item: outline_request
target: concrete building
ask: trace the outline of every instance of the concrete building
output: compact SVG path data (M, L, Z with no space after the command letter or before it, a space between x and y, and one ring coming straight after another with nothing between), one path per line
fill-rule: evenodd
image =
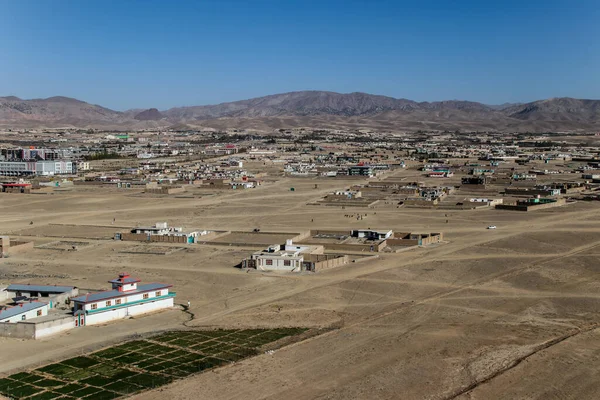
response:
M194 230L185 232L182 227L169 227L167 222L158 222L153 226L143 226L137 227L128 232L119 232L115 234L115 240L155 242L185 243L192 244L197 242L198 237L207 235L211 231L203 230Z
M41 302L34 301L30 302L22 303L16 306L0 309L0 323L15 323L41 317L48 315L49 304Z
M167 222L157 222L154 226L146 227L141 226L133 229L131 233L139 234L156 235L165 235L172 231L177 231L179 228L170 228Z
M242 268L253 268L265 271L275 271L298 272L306 270L310 270L304 263L306 256L313 254L323 254L324 249L323 246L307 245L297 245L293 244L292 240L287 240L285 245L273 245L264 250L254 253L247 259L242 262Z
M31 147L29 148L22 148L0 149L0 160L13 161L26 161L49 160L57 160L67 158L71 155L71 151L66 149L58 149L36 148Z
M545 187L541 187L537 186L533 188L508 187L504 189L504 194L508 195L523 196L557 196L561 194L561 189L556 189Z
M347 172L349 176L363 176L372 177L374 176L374 172L372 167L371 166L367 166L357 165L358 166L353 166L349 167Z
M451 177L454 175L452 171L432 171L428 173L428 176L432 178L442 178Z
M503 204L503 199L501 198L494 199L488 198L470 198L469 201L471 203L484 204L488 206L493 207L499 204Z
M516 211L529 211L540 210L560 206L567 204L566 199L564 198L552 199L554 198L530 198L522 200L518 200L513 203L509 203L499 204L495 206L495 209L509 210Z
M41 161L0 161L0 175L15 176L22 176L33 175L50 176L64 174L72 174L76 173L76 164L71 161L63 160L43 160Z
M385 231L379 231L367 229L359 229L357 230L352 230L351 236L355 237L362 238L369 240L384 240L390 238L393 234L393 230Z
M70 297L77 296L79 292L78 288L73 286L38 285L24 284L10 284L3 292L5 298L10 298L15 303L22 301L26 301L30 299L44 299L45 302L48 302L49 308L53 308L61 304L67 304Z
M421 233L399 232L395 232L394 235L386 240L387 244L391 246L426 246L431 244L440 243L443 241L443 233L439 232L435 233Z
M1 186L0 191L3 193L31 193L32 185L31 183L2 183L0 186Z
M33 285L13 284L0 291L0 302L5 302L12 297L12 301L16 306L0 308L0 336L29 339L38 339L79 327L96 324L152 312L172 307L175 293L169 291L171 285L159 283L138 285L139 280L131 278L128 274L120 274L118 278L110 281L112 290L79 296L78 288L71 286ZM56 306L62 304L73 304L73 308ZM36 298L45 299L41 303Z
M127 273L121 273L117 279L109 281L112 285L112 290L88 294L70 299L74 305L73 311L75 316L75 326L93 325L124 318L148 313L168 308L173 307L175 294L168 291L172 285L160 283L153 283L138 285L141 280L130 277Z
M477 176L472 176L462 177L461 180L461 184L464 185L471 185L468 187L475 186L482 186L484 189L486 184L487 180L485 176L483 175L475 175Z

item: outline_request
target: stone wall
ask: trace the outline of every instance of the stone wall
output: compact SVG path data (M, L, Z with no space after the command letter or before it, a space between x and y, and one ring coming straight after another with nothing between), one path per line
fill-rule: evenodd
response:
M530 211L534 211L556 207L561 206L566 204L566 199L557 199L557 201L555 202L540 204L533 203L529 205L515 204L500 204L495 206L495 209L518 211L526 212Z
M314 271L318 271L326 269L338 267L348 263L349 261L349 256L327 255L322 255L308 255L304 256L304 260L307 261L314 262Z
M2 322L0 325L0 336L5 337L19 338L26 339L35 339L35 324L24 322L12 323Z
M34 242L17 241L12 240L4 242L9 244L6 248L0 244L0 254L6 254L10 255L23 253L32 250L34 247Z
M169 187L151 188L147 188L145 189L145 193L152 194L174 194L181 193L185 192L185 187L181 186L177 187Z
M126 241L154 242L179 243L187 243L187 236L159 235L153 235L130 233L121 233L121 240Z

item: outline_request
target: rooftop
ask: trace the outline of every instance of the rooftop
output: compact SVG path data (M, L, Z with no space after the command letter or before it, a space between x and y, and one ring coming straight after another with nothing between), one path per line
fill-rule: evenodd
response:
M140 280L138 279L132 278L128 277L130 278L116 279L108 281L110 283L133 283L140 282Z
M85 303L97 302L100 301L115 298L128 296L136 294L148 292L160 289L172 287L172 285L160 283L149 283L151 284L138 285L137 289L124 292L117 290L109 290L101 292L91 293L73 298L72 301L76 302Z
M130 275L126 273L120 273L118 278L108 281L110 283L117 284L121 284L134 283L141 282L139 281L141 280L130 277Z
M26 291L24 292L33 291L37 292L62 293L67 292L72 290L76 287L70 286L43 285L19 284L11 284L4 290L11 291Z
M262 250L264 251L260 251L253 253L256 256L263 256L284 257L296 257L302 252L300 251L294 251L296 252L282 250L276 251L271 252Z
M0 185L4 186L5 187L25 187L32 186L32 184L30 183L1 183Z
M29 311L37 309L47 305L47 303L37 302L30 302L28 303L24 303L18 306L8 308L0 311L0 320L6 319L23 313Z
M43 316L37 317L34 319L29 319L21 322L29 323L38 324L51 321L66 319L73 319L73 312L54 312L50 309L48 314Z

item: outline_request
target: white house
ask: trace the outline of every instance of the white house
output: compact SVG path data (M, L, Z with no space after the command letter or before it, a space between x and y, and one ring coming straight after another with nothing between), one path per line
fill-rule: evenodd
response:
M131 277L125 273L121 273L117 279L109 281L112 285L112 290L88 294L70 299L74 305L75 325L78 326L98 324L128 317L152 312L172 307L174 302L175 293L169 292L169 288L173 285L160 283L138 284L140 280Z
M244 260L241 265L245 268L255 268L259 270L270 271L278 271L299 272L303 270L304 265L304 256L308 254L323 254L323 246L295 245L291 240L287 240L285 245L273 245L262 251L256 252L251 255L249 259Z
M0 309L0 323L14 323L28 320L48 315L49 305L46 303L31 301L33 302L22 303L16 306L3 309Z
M174 237L177 239L185 238L185 243L191 244L196 242L198 237L211 233L208 231L190 231L184 232L182 227L169 227L167 222L158 222L153 226L149 226L145 227L141 226L132 229L130 233L138 235L147 235L143 240L152 241L169 241L167 240L153 240L153 235L156 239L157 236ZM127 235L123 235L123 233L118 232L114 235L116 240L141 240L139 239L133 239L130 237L126 239ZM183 242L183 240L175 240L175 242Z
M176 231L181 231L181 228L169 228L169 227L167 222L157 222L154 226L150 226L146 227L140 226L135 228L130 232L138 234L161 235L166 235L173 231L178 232Z
M86 161L81 161L77 163L77 170L80 171L86 171L90 170L90 163Z
M64 174L71 174L74 172L73 167L73 162L66 160L41 160L39 161L6 161L0 162L0 174L5 175L19 176L24 175L41 175L46 176Z
M23 284L12 284L3 290L6 292L6 298L12 298L14 302L42 299L48 303L51 309L62 303L67 304L68 299L79 294L78 288L73 286L40 285Z
M352 230L351 234L353 237L364 238L371 240L384 240L389 238L393 235L393 231L389 230L379 231L367 229L359 229L357 230Z

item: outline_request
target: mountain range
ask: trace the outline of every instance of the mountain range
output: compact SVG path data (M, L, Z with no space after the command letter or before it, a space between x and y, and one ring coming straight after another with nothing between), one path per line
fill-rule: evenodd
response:
M120 129L137 129L178 126L218 128L246 128L264 130L299 127L326 128L360 128L393 130L397 131L423 129L523 131L595 131L600 129L600 100L588 100L569 98L555 98L525 103L490 105L475 102L454 100L433 102L421 102L363 93L344 94L322 91L299 91L213 105L178 107L160 111L156 108L146 109L135 109L122 112L91 104L75 99L61 96L39 99L24 100L14 96L0 97L0 126L6 128L41 128L66 127Z

